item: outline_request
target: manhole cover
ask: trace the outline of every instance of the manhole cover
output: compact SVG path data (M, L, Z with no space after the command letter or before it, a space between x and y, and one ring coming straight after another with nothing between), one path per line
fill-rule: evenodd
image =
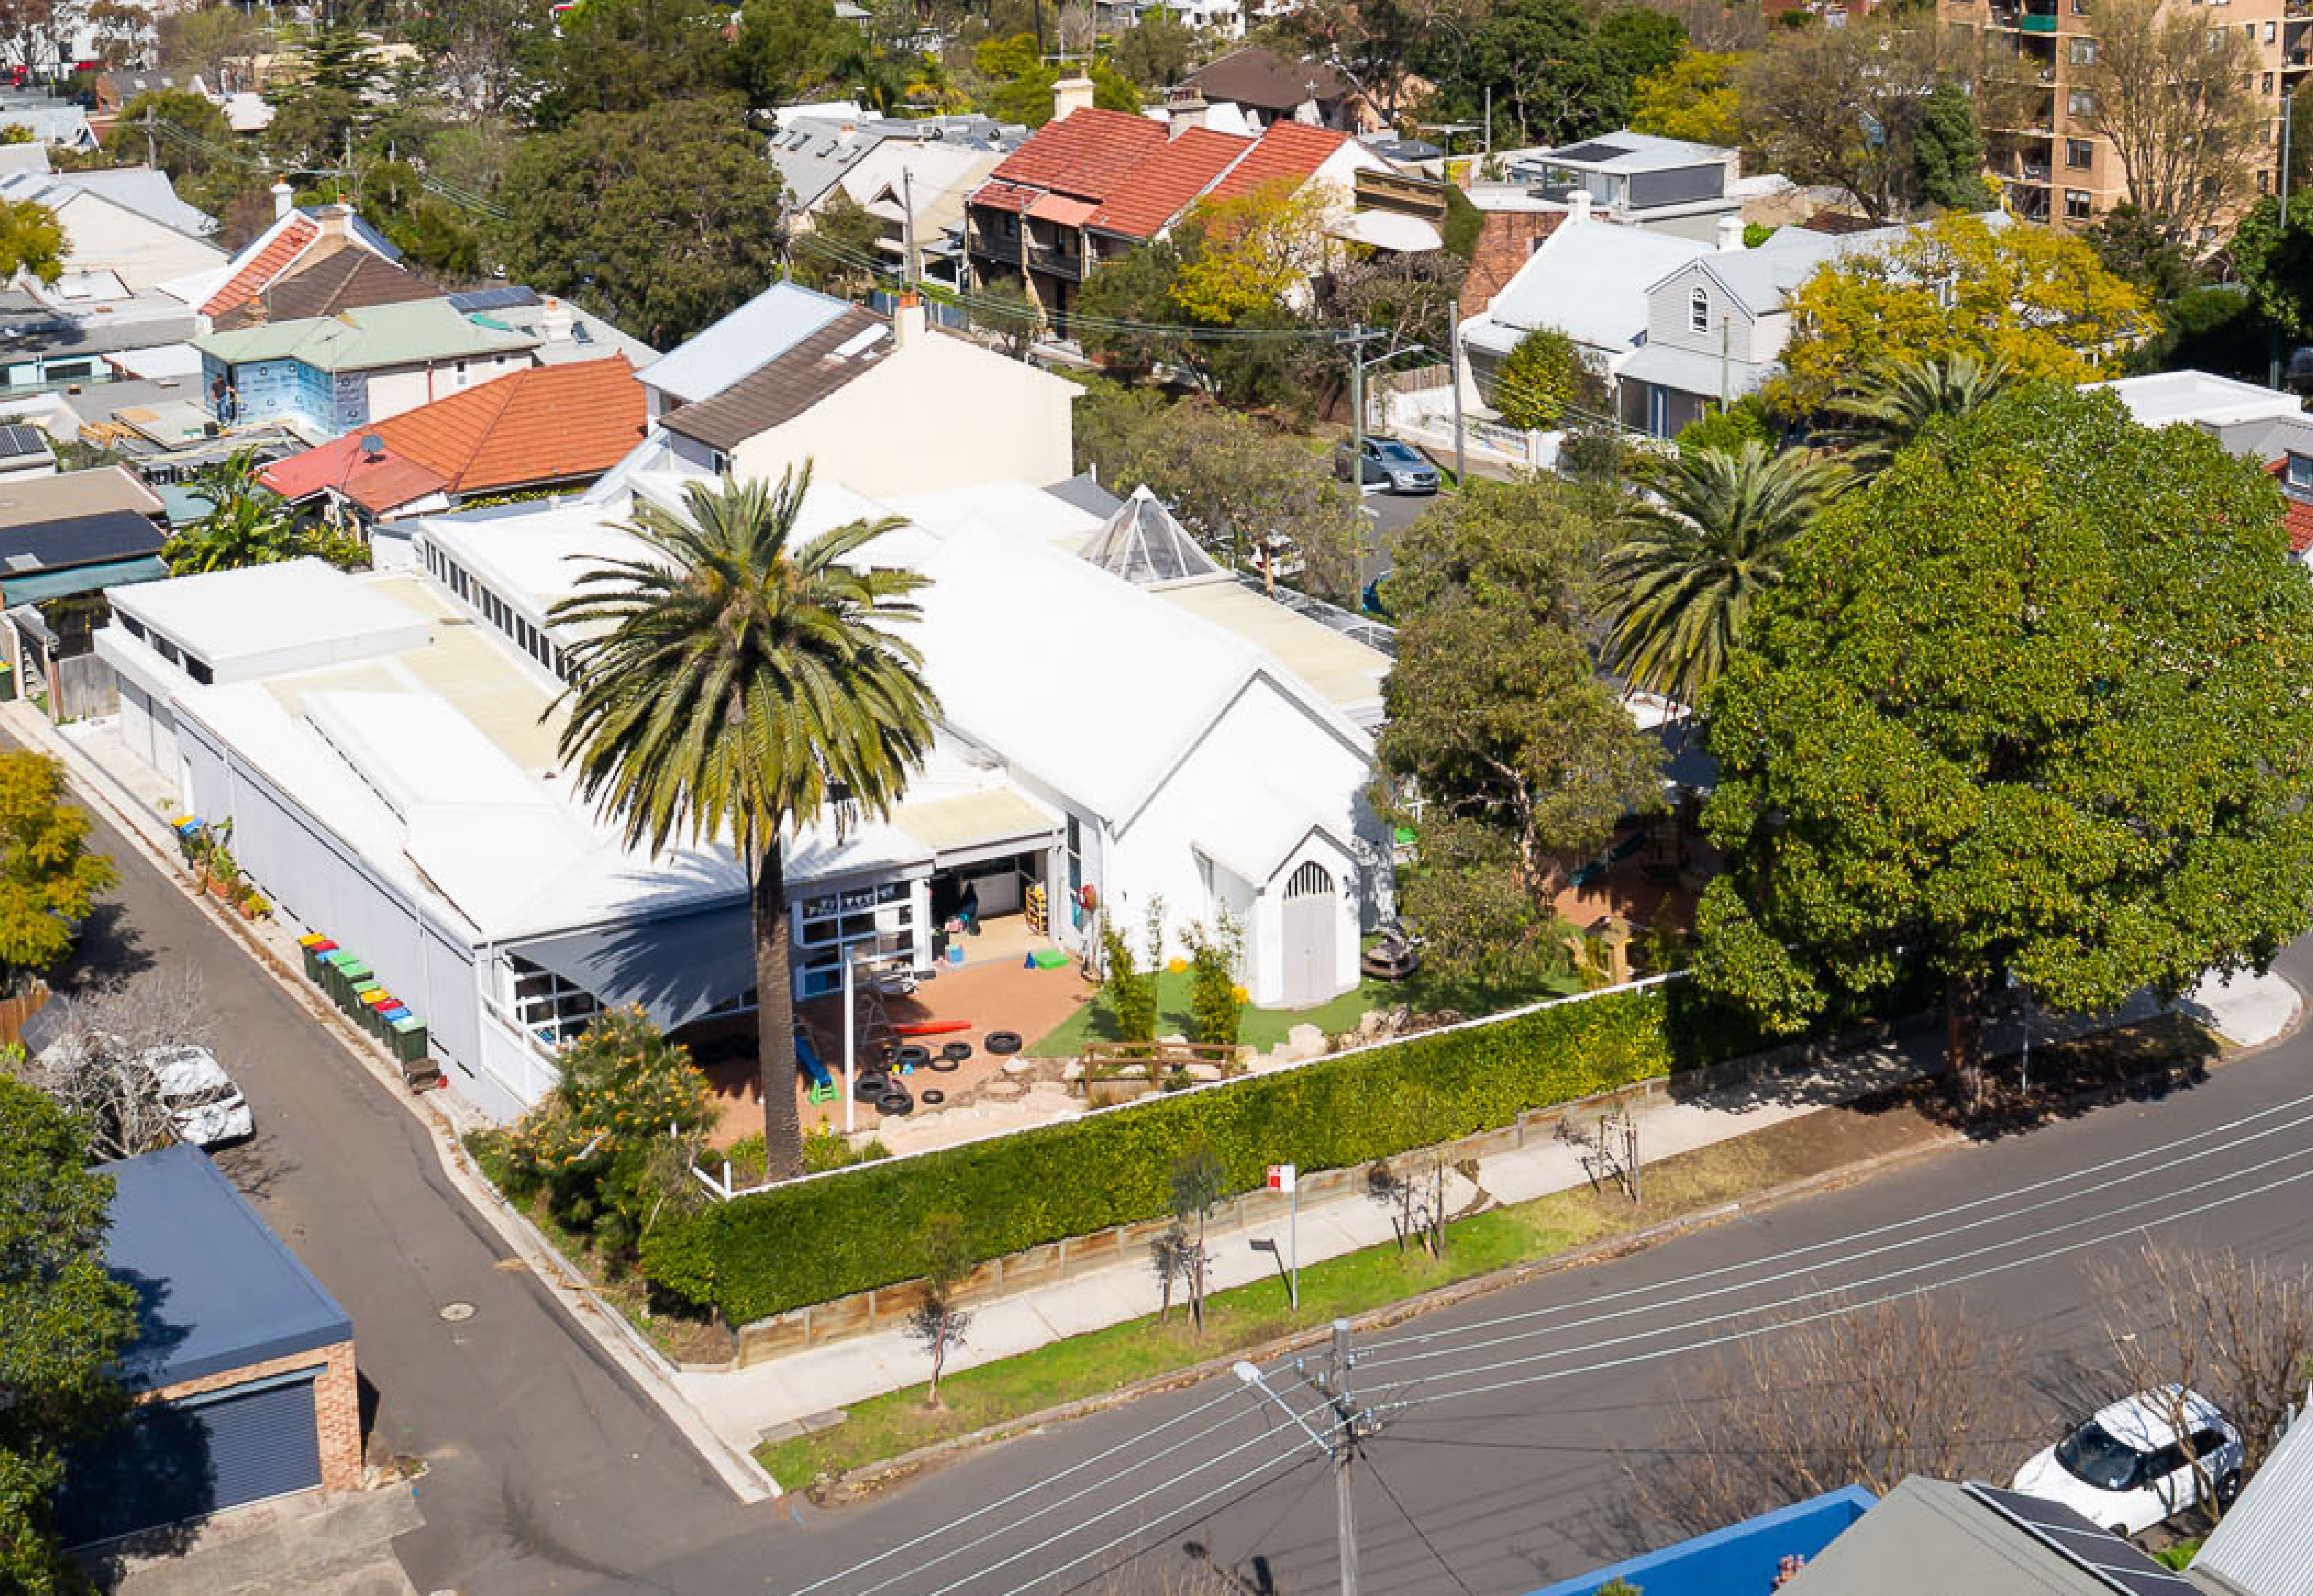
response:
M476 1310L471 1302L454 1302L444 1305L438 1311L440 1319L448 1322L462 1322L473 1317Z

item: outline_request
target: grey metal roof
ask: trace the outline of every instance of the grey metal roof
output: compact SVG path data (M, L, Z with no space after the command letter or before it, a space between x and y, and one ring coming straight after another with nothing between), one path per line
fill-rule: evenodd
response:
M342 1342L353 1334L348 1315L198 1148L180 1145L100 1167L114 1182L105 1255L109 1271L135 1287L140 1298L138 1336L120 1359L125 1381L134 1390L163 1387Z
M1090 473L1084 473L1045 487L1044 492L1073 506L1105 519L1114 514L1125 502L1104 487Z
M2188 1572L2194 1583L2226 1596L2303 1596L2313 1588L2313 1424L2300 1420L2287 1431L2194 1557Z
M1747 392L1764 377L1773 365L1730 358L1723 361L1718 354L1704 354L1651 341L1627 357L1619 367L1618 376L1716 399L1719 397L1723 381L1729 401Z
M944 143L995 152L1015 149L1027 136L1027 128L976 114L914 118L813 116L782 117L770 137L770 156L797 209L809 211L859 161L884 141L893 139Z
M638 372L645 384L688 405L707 399L774 360L851 308L847 302L783 281L773 285Z
M1782 1590L1787 1596L2114 1596L2132 1588L2095 1571L2106 1562L2131 1558L2152 1579L2163 1572L2124 1543L2072 1513L2059 1533L2082 1548L2076 1552L2012 1517L1994 1499L2010 1495L1916 1477L1908 1478L1821 1552ZM2048 1517L2069 1513L2056 1504L2026 1498ZM2142 1596L2159 1596L2148 1583Z
M219 231L219 222L178 197L165 171L139 166L69 171L54 174L58 184L92 194L163 225L192 237L205 239Z
M1727 147L1638 133L1626 128L1584 142L1539 152L1514 163L1513 168L1542 162L1582 166L1615 173L1647 171L1725 161L1730 153Z
M2287 453L2313 454L2313 417L2265 418L2206 427L2229 453L2253 459L2264 465L2282 459Z

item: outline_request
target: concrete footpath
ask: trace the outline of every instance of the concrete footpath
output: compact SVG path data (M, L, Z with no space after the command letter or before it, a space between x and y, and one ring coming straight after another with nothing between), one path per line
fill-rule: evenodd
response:
M831 1423L844 1405L923 1381L929 1371L925 1353L903 1329L890 1329L796 1352L743 1370L677 1375L678 1386L734 1449ZM1815 1067L1731 1086L1682 1101L1649 1098L1631 1107L1642 1162L1651 1163L1729 1140L1906 1083L1939 1066L1940 1030L1839 1057ZM1159 1307L1157 1284L1145 1257L1130 1256L1113 1266L974 1307L967 1344L949 1351L949 1369L968 1368L1031 1351L1059 1339L1151 1314ZM1476 1181L1449 1174L1447 1205L1456 1215L1480 1203L1511 1205L1589 1184L1581 1147L1567 1141L1542 1140L1479 1160ZM2291 1030L2301 1008L2298 989L2275 975L2208 985L2177 1006L2238 1047L2262 1046ZM1388 1211L1360 1195L1304 1206L1297 1218L1297 1257L1302 1267L1394 1241ZM1287 1224L1280 1221L1208 1232L1211 1289L1225 1289L1277 1276L1270 1243L1288 1252ZM2161 1006L2148 996L2095 1021L2042 1014L2030 1022L2034 1046L2153 1016ZM1993 1030L1994 1051L2013 1052L2024 1039L2013 1024Z
M657 1405L741 1500L756 1500L777 1489L748 1455L757 1442L828 1421L846 1404L920 1382L928 1372L924 1353L902 1330L887 1330L789 1354L741 1371L678 1372L469 1169L454 1136L479 1118L451 1091L410 1100L393 1079L396 1097L431 1128L443 1169L462 1196L532 1269L569 1293L576 1322ZM1641 1159L1651 1164L1895 1086L1936 1068L1942 1038L1922 1034L1681 1101L1654 1097L1631 1105ZM975 1307L968 1343L950 1352L950 1369L977 1366L1156 1311L1158 1289L1145 1258L1129 1256L1114 1265ZM164 818L171 801L166 780L134 760L108 722L55 727L26 703L0 704L0 725L26 744L64 758L81 794L122 822L142 849L173 868L174 843ZM1475 1180L1448 1176L1448 1210L1523 1202L1589 1183L1578 1144L1540 1141L1480 1160ZM2208 983L2177 1006L2238 1047L2263 1046L2291 1030L2301 1010L2298 989L2275 975ZM1394 1241L1387 1211L1359 1195L1306 1204L1297 1217L1297 1258L1302 1267ZM1256 1241L1289 1250L1282 1221L1208 1232L1214 1290L1274 1277L1278 1264ZM284 986L305 995L294 937L277 925L229 921L203 900L220 926L238 935ZM2149 995L2094 1021L2044 1014L2030 1024L2034 1045L2150 1017L2160 1008ZM391 1066L361 1034L314 1004L327 1027L365 1067L391 1081ZM2012 1027L1993 1035L1994 1050L2012 1051L2023 1039Z

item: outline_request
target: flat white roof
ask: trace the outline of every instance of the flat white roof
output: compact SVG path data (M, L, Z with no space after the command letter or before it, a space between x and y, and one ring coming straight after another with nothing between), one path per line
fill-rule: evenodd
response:
M429 630L425 616L373 586L316 558L306 558L210 573L115 590L115 609L145 622L217 669L235 661L289 655L303 651L334 651L337 657L424 645Z
M1377 718L1392 662L1387 655L1254 591L1231 577L1166 586L1153 590L1159 599L1252 644L1282 663L1331 706L1361 724Z
M2185 370L2116 380L2087 386L2117 397L2139 424L2154 428L2178 422L2226 425L2245 421L2302 417L2305 410L2294 394L2196 370Z

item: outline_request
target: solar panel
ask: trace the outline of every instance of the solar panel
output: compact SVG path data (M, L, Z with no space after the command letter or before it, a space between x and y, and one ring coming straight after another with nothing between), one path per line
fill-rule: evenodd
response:
M1596 162L1614 160L1631 153L1631 150L1626 147L1594 141L1549 153L1551 157L1562 160Z
M0 425L0 459L46 454L48 451L44 435L38 428L23 425Z
M2113 1536L2071 1509L2055 1502L1978 1484L1968 1484L1962 1488L2067 1560L2126 1596L2202 1596L2195 1586L2150 1559L2124 1539Z

